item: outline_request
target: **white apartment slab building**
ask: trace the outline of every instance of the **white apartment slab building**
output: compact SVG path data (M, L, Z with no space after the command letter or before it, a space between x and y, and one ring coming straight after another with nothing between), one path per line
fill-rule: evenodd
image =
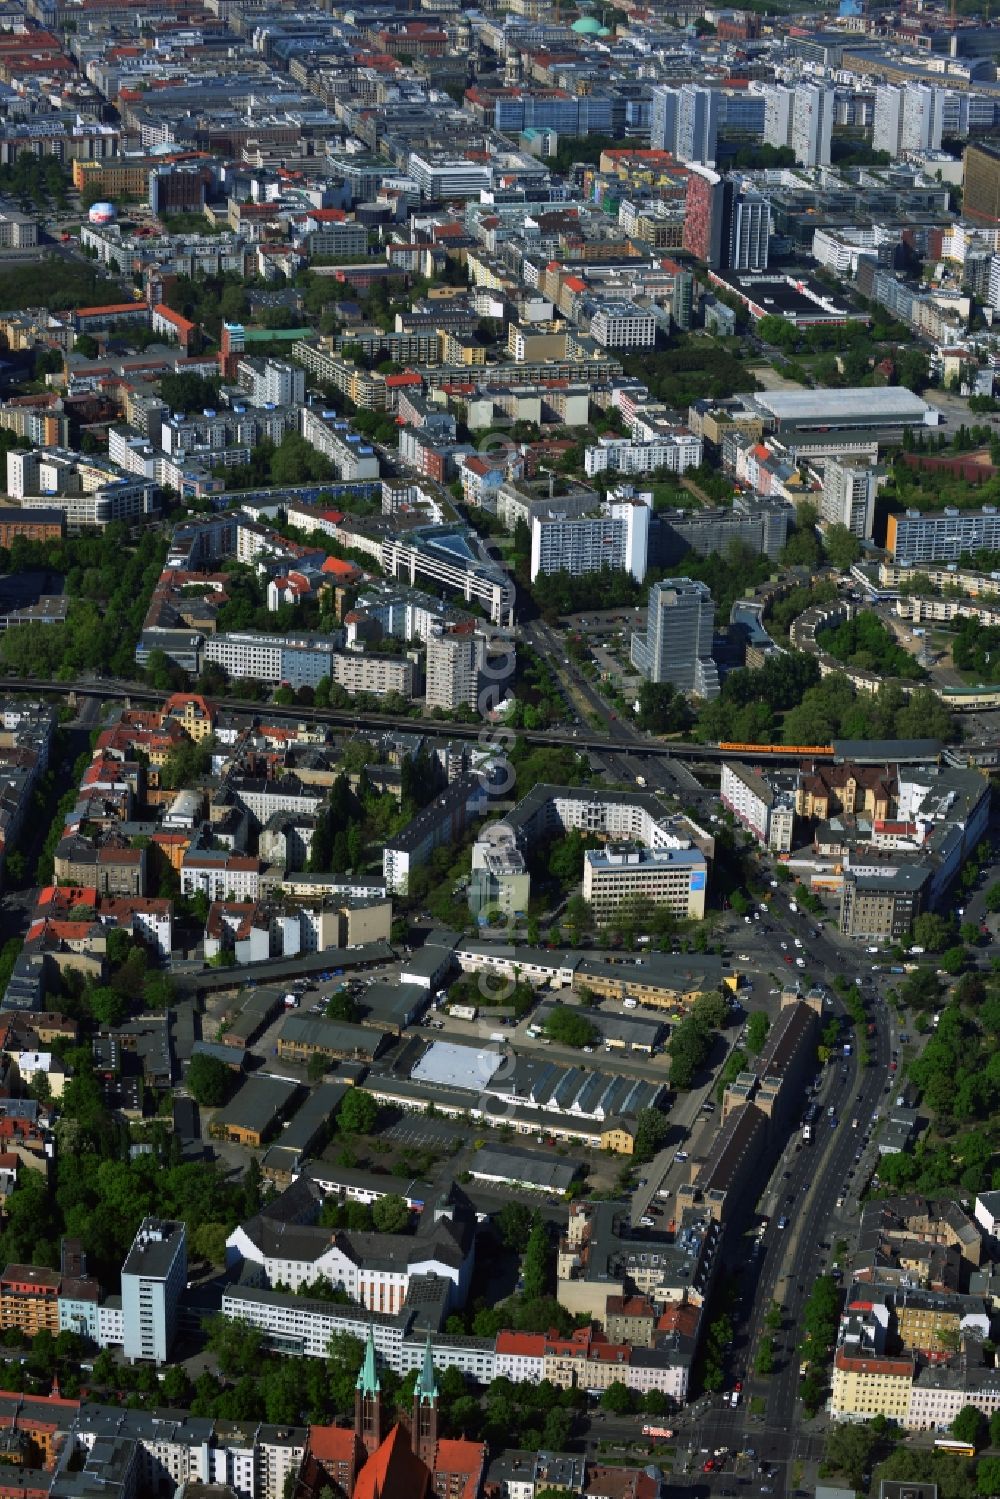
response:
M575 577L607 569L626 571L639 583L644 579L647 567L649 529L651 510L643 498L637 496L624 500L603 502L598 515L574 517L562 515L533 515L531 525L531 581L539 575L566 571Z
M416 667L413 660L402 657L355 651L333 653L330 659L332 680L352 695L363 693L378 697L397 695L410 699L414 696Z
M945 90L917 82L902 86L888 85L876 88L873 140L873 149L886 152L894 161L909 152L940 151L944 124Z
M625 301L604 303L594 311L590 325L590 336L603 348L653 348L656 337L656 320L651 312L632 302Z
M649 441L636 441L630 438L611 436L599 437L597 443L586 448L584 456L585 470L588 477L608 471L619 472L627 475L664 470L681 474L690 468L699 467L703 460L703 440L685 428L678 428L667 434L660 435Z
M462 705L478 710L481 678L486 659L486 640L481 634L465 631L447 632L437 627L428 634L426 649L426 705L452 711Z
M792 105L791 144L798 166L830 165L832 132L836 96L834 88L801 82L795 87Z
M190 849L184 854L181 871L181 892L185 895L203 893L212 901L232 899L239 901L256 900L259 896L264 865L258 858L225 850Z
M720 787L720 800L753 835L761 845L777 852L791 851L794 828L794 799L791 794L777 791L758 773L738 763L725 762L722 769Z
M362 437L352 430L349 423L332 411L303 405L300 417L302 436L320 453L330 460L339 481L354 482L378 478L380 473L379 460L374 448Z
M826 462L823 475L823 488L820 501L820 512L822 519L830 524L844 525L854 535L862 540L869 539L873 531L877 490L877 473L872 465L847 458L829 458Z
M204 645L204 660L217 662L231 678L243 678L298 688L305 685L315 687L319 682L333 674L333 664L337 652L334 638L317 635L296 637L273 636L251 631L238 631L218 634L207 638Z

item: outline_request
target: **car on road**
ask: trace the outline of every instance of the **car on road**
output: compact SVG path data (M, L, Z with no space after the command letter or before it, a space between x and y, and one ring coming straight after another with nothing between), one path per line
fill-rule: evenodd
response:
M777 1226L779 1230L785 1230L787 1227L788 1220L786 1216L782 1215L778 1220Z

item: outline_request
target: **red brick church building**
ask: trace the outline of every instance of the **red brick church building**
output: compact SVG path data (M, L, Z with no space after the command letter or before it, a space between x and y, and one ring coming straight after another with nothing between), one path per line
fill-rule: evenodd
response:
M328 1490L340 1499L477 1499L482 1487L486 1457L485 1445L473 1441L441 1439L438 1434L439 1398L428 1336L423 1365L415 1387L410 1424L387 1422L378 1373L373 1336L370 1331L356 1386L354 1428L331 1426L310 1428L307 1452L295 1499L315 1499Z

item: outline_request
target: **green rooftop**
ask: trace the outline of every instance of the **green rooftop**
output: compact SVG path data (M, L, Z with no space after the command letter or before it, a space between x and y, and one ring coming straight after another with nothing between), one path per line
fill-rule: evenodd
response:
M316 334L312 326L287 329L248 328L244 330L244 339L246 344L294 341L298 339L312 337Z

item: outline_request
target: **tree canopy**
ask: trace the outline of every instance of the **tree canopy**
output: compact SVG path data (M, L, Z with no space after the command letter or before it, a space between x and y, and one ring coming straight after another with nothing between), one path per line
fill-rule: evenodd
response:
M556 1003L547 1013L544 1026L545 1034L554 1041L564 1046L577 1049L592 1045L598 1036L595 1026L580 1009Z
M211 1107L218 1107L226 1102L234 1088L234 1072L217 1058L204 1053L196 1053L191 1057L186 1076L186 1085L197 1103Z

